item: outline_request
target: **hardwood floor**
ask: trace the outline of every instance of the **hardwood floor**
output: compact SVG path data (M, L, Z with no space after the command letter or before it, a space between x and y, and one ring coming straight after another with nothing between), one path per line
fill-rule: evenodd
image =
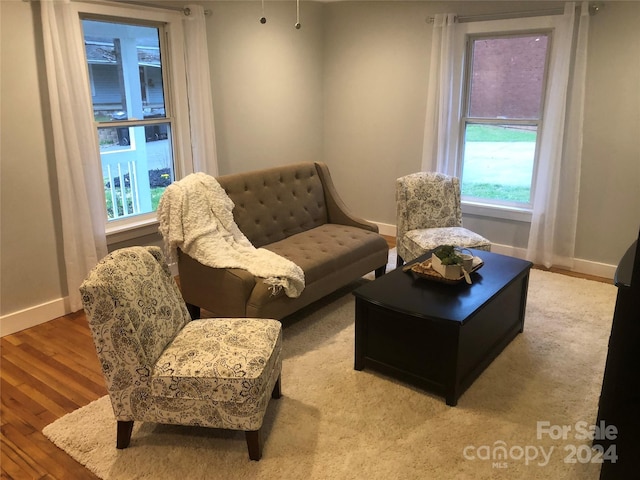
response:
M43 428L57 419L107 394L99 364L86 320L83 312L77 312L0 339L0 416L1 426L0 479L96 479L97 477L55 446L41 433ZM395 246L395 238L386 236L391 247ZM592 276L588 279L603 280Z
M103 396L107 393L89 329L83 312L77 312L2 338L0 342L1 353L0 364L0 412L1 424L0 479L96 479L97 477L54 445L41 433L43 428L57 419Z

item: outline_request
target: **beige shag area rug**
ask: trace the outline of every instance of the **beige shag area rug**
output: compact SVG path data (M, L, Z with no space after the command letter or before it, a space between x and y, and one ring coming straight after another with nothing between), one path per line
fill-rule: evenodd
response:
M43 429L48 438L102 479L304 479L573 479L598 479L600 464L590 462L595 456L582 432L594 425L616 293L615 286L534 270L531 274L524 333L518 336L461 397L456 407L446 406L444 399L370 371L353 370L354 326L354 300L349 290L342 290L321 304L302 312L284 331L283 398L271 402L264 423L265 446L261 462L249 461L243 432L136 423L129 449L115 450L116 426L107 396L62 418ZM565 436L550 436L560 428L569 429Z

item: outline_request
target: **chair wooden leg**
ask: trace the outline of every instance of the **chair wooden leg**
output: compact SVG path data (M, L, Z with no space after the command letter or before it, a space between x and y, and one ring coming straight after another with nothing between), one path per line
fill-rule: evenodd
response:
M132 421L117 421L117 441L116 448L120 449L124 449L129 446L134 422Z
M386 265L383 265L375 270L375 278L379 278L385 274L386 272Z
M258 461L261 459L262 453L262 438L261 429L254 431L245 431L246 442L248 449L249 457L251 460Z
M281 375L280 375L277 380L274 386L271 397L278 400L281 396Z
M404 261L401 256L397 255L396 267L398 268L403 266L404 262Z

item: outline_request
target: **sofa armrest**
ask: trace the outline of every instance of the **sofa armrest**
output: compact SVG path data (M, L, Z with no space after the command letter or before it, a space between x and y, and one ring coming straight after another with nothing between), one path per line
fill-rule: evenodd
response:
M324 188L325 199L329 223L352 226L378 233L379 230L377 225L364 219L351 214L345 204L340 197L334 185L327 165L322 162L315 162L316 167Z
M246 305L256 284L256 278L247 271L240 269L226 269L210 267L202 264L183 252L178 251L178 264L181 292L186 303L206 310L217 316L232 317L246 317Z

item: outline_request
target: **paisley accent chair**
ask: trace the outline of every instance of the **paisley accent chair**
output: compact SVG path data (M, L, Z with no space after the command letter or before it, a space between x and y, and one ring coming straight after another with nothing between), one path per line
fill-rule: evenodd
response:
M99 262L80 287L82 299L106 383L117 424L116 448L128 448L131 438L134 421L209 427L245 431L250 460L260 460L262 452L261 427L269 399L280 397L282 334L280 321L252 318L226 318L191 320L184 301L166 263L161 249L157 247L131 247L114 251Z
M434 172L418 172L396 179L397 235L397 263L398 267L441 245L451 245L488 251L492 250L489 240L463 227L462 220L460 182L458 178Z

